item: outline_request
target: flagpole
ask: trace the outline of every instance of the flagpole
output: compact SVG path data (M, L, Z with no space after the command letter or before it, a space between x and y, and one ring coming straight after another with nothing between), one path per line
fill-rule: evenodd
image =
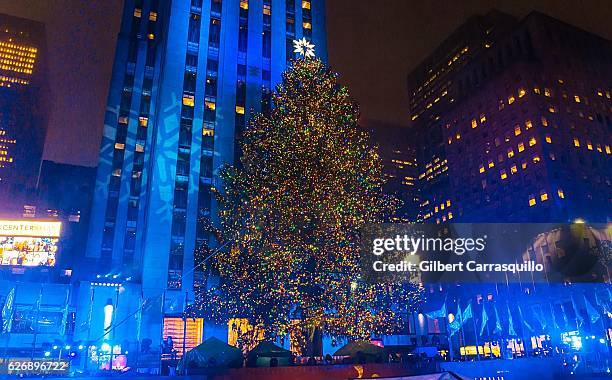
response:
M473 310L472 309L472 314L473 314L472 318L475 336L476 347L477 359L479 361L481 360L479 350L479 344L478 333L476 325L475 314ZM484 345L483 347L483 354L484 352Z

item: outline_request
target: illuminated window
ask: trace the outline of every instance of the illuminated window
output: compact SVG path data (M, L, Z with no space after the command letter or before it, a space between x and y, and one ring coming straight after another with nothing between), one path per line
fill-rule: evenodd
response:
M541 93L540 89L538 87L534 87L534 93L539 94Z
M491 168L493 168L495 164L494 163L491 159L488 163L488 167Z
M511 173L513 174L517 173L518 170L516 165L513 165L510 169Z
M306 29L312 29L312 26L310 22L303 22L303 28Z
M473 129L477 127L477 121L476 119L472 119L471 124L471 126Z
M533 127L533 125L531 121L532 120L527 120L525 123L526 130L528 130Z
M453 218L453 213L451 212L448 213L448 218L449 220Z
M512 148L510 148L509 150L508 148L507 156L508 158L512 158L514 156L514 152Z
M527 167L527 162L524 162L521 164L521 167L524 171Z
M148 118L146 117L139 117L139 125L142 127L147 127L148 123Z
M580 147L580 143L578 139L576 138L574 138L573 141L575 147Z
M202 131L202 135L205 136L214 136L214 129L207 128L203 128Z
M580 97L578 95L574 95L574 99L576 103L580 103L581 101Z
M602 148L600 144L597 144L596 147L597 151L601 153L603 152Z
M603 95L602 91L598 90L597 93L598 96L603 97Z
M112 175L112 176L119 177L121 176L121 169L118 168L118 169L113 170Z
M535 197L531 196L530 195L529 202L529 206L531 207L535 205L536 204L536 200Z
M540 161L540 157L538 156L534 156L532 160L534 164L535 163L538 163Z
M485 114L481 114L480 117L480 122L483 123L486 121L486 117Z
M156 21L157 19L157 13L152 11L153 12L150 12L149 16L149 20L152 21Z
M205 107L209 110L215 110L216 108L216 103L211 101L205 101Z
M519 98L522 98L526 93L525 89L521 88L518 93Z
M518 126L515 126L514 131L515 136L517 136L521 134L521 130L520 126L516 125Z
M266 4L264 4L263 9L263 14L266 15L271 15L271 6Z
M135 149L135 151L140 153L144 152L144 146L141 144L136 144Z
M461 134L459 133L456 134L456 139L459 140L461 139Z
M245 111L244 107L242 106L236 106L236 110L235 108L237 114L239 114L244 115Z
M187 106L194 107L194 97L193 95L185 94L183 96L183 105Z
M541 201L543 202L548 200L548 194L545 192L541 192L540 197Z
M536 141L535 137L531 137L529 140L529 146L533 146L536 145Z
M552 106L550 106L549 109L548 109L550 113L556 113L557 111L556 107Z
M142 14L142 10L139 8L135 8L133 13L134 17L136 17L140 18Z
M551 97L551 93L550 89L546 88L544 90L544 95L547 97Z
M514 103L515 99L515 97L513 96L509 96L508 99L508 104L510 104Z
M126 116L121 116L118 118L118 122L121 124L128 124L128 117Z
M483 173L485 172L485 168L484 165L481 165L479 169L479 173Z
M151 33L149 35L148 33L148 38L149 40L153 40L155 37L155 35Z
M590 140L587 140L587 149L589 150L593 150L593 146Z
M562 189L560 187L557 192L558 193L558 197L562 199L564 199L564 193Z
M507 179L507 175L506 170L501 170L500 173L500 178L503 180Z
M115 143L114 147L116 148L114 149L121 150L125 149L125 144L121 143Z
M550 135L546 135L545 137L545 141L550 144L552 141L551 137Z
M249 7L248 0L241 0L240 3L240 8L244 10L248 10Z
M434 212L436 212L436 214L439 210L438 206L435 206L434 208Z
M446 206L449 207L451 206L451 201L449 200L446 201Z
M305 9L311 9L311 5L310 1L306 0L303 0L302 3L302 8Z
M517 147L518 151L519 152L523 152L525 148L524 145L524 143L520 142L522 143L519 143Z
M544 117L542 117L541 120L542 126L548 126L548 122L546 118Z
M443 202L440 206L440 210L444 210L445 209L445 205Z
M605 148L606 154L611 154L611 149L609 145L605 145Z

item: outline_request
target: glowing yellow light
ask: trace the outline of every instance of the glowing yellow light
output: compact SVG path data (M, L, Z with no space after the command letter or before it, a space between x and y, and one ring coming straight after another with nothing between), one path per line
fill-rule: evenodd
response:
M525 89L521 88L518 93L519 98L522 98L526 93Z
M542 193L540 196L541 201L547 201L548 199L548 194L546 193Z
M557 192L558 193L558 197L562 199L564 199L564 192L560 187Z
M523 152L525 148L524 145L524 143L520 142L522 143L519 143L517 147L518 151L519 152Z
M535 205L536 203L536 199L532 197L530 198L529 199L529 206L531 207Z
M38 237L59 237L61 230L61 222L24 221L0 220L0 236L15 236Z
M573 142L575 147L580 147L580 144L579 139L575 138L574 137Z

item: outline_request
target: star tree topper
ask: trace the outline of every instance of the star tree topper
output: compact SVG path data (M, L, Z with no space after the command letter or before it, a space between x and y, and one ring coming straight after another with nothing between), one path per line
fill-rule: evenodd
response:
M314 58L315 56L314 49L315 45L313 44L305 38L303 36L303 38L295 40L293 40L294 49L294 53L298 53L307 58Z

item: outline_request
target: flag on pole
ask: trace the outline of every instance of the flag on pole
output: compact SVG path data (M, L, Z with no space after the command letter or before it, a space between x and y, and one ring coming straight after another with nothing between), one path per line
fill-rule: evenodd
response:
M14 307L15 292L15 288L13 287L7 296L3 306L1 315L2 317L2 333L8 333L11 331L13 315Z
M511 311L509 307L509 305L507 302L508 321L508 335L511 336L517 336L513 323L513 319Z
M540 325L542 330L545 330L547 326L546 318L545 318L543 310L541 305L537 305L532 307L532 311L535 319Z
M481 328L480 335L482 336L483 334L488 321L488 314L487 316L485 305L483 304L482 314L481 321Z
M600 315L596 308L590 303L586 297L586 295L584 295L584 303L585 301L586 310L590 323L593 324L597 322L597 321L600 317Z
M471 301L467 304L469 305L463 310L462 315L462 324L464 324L468 319L473 318L472 306Z
M451 336L455 333L461 328L462 324L462 313L461 308L459 302L457 305L457 312L454 319L453 320L449 325L450 334Z
M66 332L66 324L67 326L69 307L70 287L68 287L66 293L64 310L63 311L60 329L60 335L65 336Z
M446 301L445 301L439 310L432 311L428 313L425 314L428 318L433 319L442 318L446 318L447 316Z
M584 323L584 319L580 314L580 310L578 307L577 302L576 304L573 294L571 297L572 308L573 308L576 320L577 326L578 327L582 326Z
M493 331L493 333L501 333L502 331L501 321L499 315L496 305L494 305L494 313L496 318L496 322L495 327Z
M534 331L532 327L527 321L525 318L520 305L518 305L518 307L519 317L523 324L528 330L532 332Z

